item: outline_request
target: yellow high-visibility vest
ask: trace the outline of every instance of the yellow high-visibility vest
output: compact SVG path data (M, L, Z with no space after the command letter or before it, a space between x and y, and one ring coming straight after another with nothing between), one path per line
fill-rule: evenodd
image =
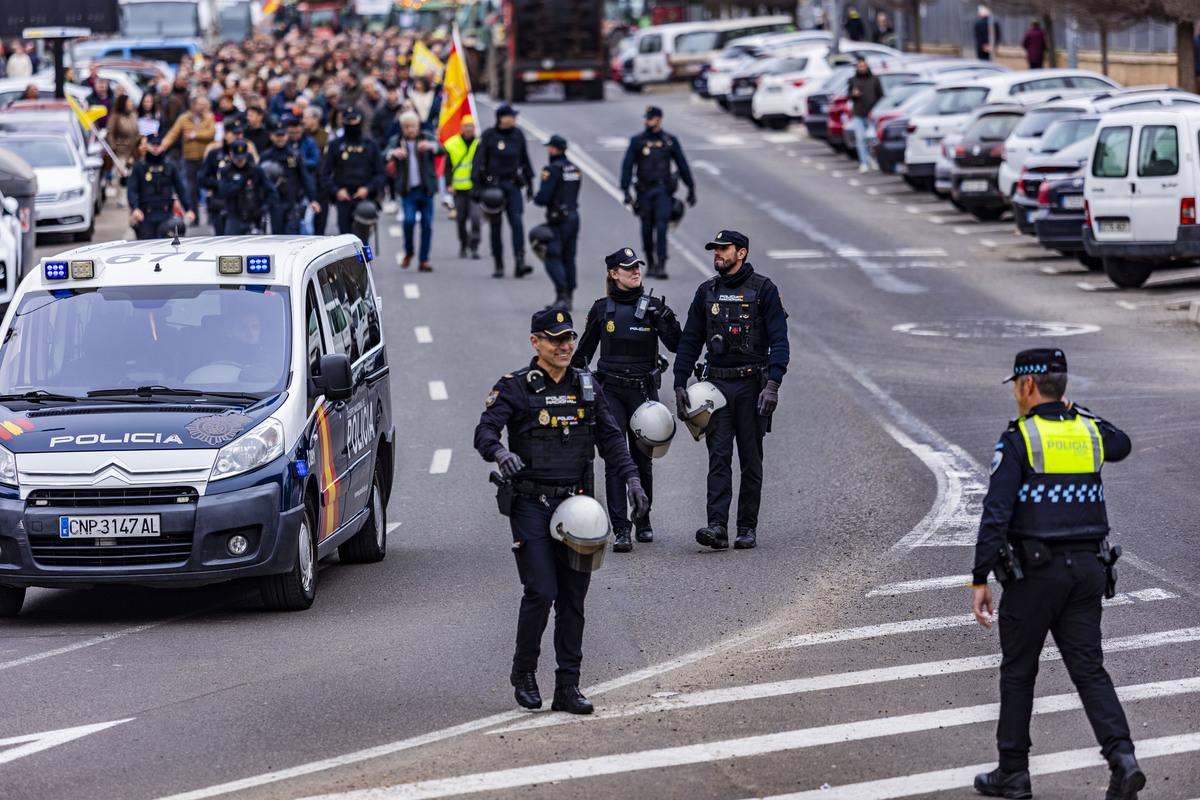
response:
M478 136L474 138L468 146L460 134L452 137L446 141L444 146L452 166L451 187L457 191L466 191L471 189L473 185L471 178L473 160L479 140Z

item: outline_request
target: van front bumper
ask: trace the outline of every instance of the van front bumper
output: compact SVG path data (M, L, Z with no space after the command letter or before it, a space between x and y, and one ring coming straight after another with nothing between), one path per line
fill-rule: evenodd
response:
M280 513L280 485L272 483L198 497L186 504L130 505L106 505L102 507L75 507L63 505L32 506L27 500L0 498L0 585L55 588L101 584L132 584L182 587L203 585L238 578L282 573L291 569L297 553L297 536L303 513L303 505ZM62 538L59 534L60 516L158 514L161 534L155 537L118 537L103 539ZM244 536L250 543L245 553L235 557L225 547L234 535Z
M1172 241L1158 242L1123 241L1098 241L1090 225L1083 229L1083 247L1089 255L1097 257L1121 258L1144 261L1157 261L1200 258L1200 225L1178 225L1176 239Z

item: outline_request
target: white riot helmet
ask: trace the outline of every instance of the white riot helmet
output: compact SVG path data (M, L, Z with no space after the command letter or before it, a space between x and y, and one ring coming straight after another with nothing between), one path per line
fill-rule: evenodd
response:
M645 454L653 458L660 458L667 453L670 443L676 431L675 417L665 405L656 401L647 401L638 407L631 416L629 424L631 430L637 438L636 445Z
M685 422L696 442L702 438L714 412L726 406L726 400L722 392L713 383L706 381L702 381L694 384L686 390L688 405L686 410L687 418Z
M593 572L603 564L606 546L611 534L611 526L603 505L588 495L572 495L557 506L550 520L550 533L553 538L564 543L568 549L568 564L570 568L580 572Z

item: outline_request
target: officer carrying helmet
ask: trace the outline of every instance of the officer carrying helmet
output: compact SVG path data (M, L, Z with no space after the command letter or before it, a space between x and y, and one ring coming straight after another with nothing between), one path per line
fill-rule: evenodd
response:
M187 207L188 200L181 172L173 162L167 160L162 145L162 134L156 133L146 137L142 144L143 158L135 163L127 180L127 197L136 236L138 240L161 238L165 233L165 225L173 219L174 202L177 198L185 206L187 222L192 222L195 218L194 209Z
M332 197L336 208L339 233L352 233L354 209L358 202L365 199L374 201L383 189L386 177L385 168L380 147L373 139L363 134L362 113L352 105L342 109L342 135L329 143L321 165L320 184L323 197Z
M268 209L272 233L295 235L300 234L300 228L305 212L306 199L315 198L316 188L313 176L309 173L299 149L291 146L288 139L288 128L282 123L273 129L271 135L272 146L261 154L259 164L277 192L278 200ZM311 206L314 213L320 210L320 204L311 200Z
M625 203L631 206L640 217L643 246L648 262L647 277L662 279L669 278L666 271L668 226L673 220L673 197L680 180L688 187L687 204L694 207L696 201L695 184L679 140L662 130L662 109L650 105L645 112L645 130L631 139L622 166L620 185L625 197ZM637 194L636 201L631 191L631 183ZM672 163L678 169L673 173ZM636 169L636 182L632 179Z
M585 369L599 346L600 356L595 373L616 423L626 434L629 449L649 501L653 501L652 453L639 446L639 437L630 424L633 417L645 403L658 400L662 373L667 367L666 359L659 356L659 341L672 353L676 351L681 335L680 323L664 299L647 294L642 283L643 262L631 248L622 248L605 257L607 293L589 308L583 333L572 364ZM629 518L625 496L618 473L610 467L606 469L606 498L614 532L614 552L627 552L632 549L631 530L639 542L653 542L653 531L648 508L645 516ZM662 438L655 438L655 444L662 446Z
M496 125L482 134L473 160L471 177L472 191L488 214L491 248L494 264L493 278L503 278L505 274L501 223L503 214L507 214L511 233L515 262L514 277L521 278L534 270L525 263L522 190L524 186L528 199L533 200L533 172L523 132L516 125L517 110L506 103L496 110ZM484 193L495 189L502 191L504 196L495 213L488 213L492 201L485 202Z
M211 143L205 152L198 174L198 183L206 192L206 208L209 222L212 226L215 234L219 236L224 234L226 214L224 201L217 195L219 171L230 162L231 147L234 142L243 137L245 126L240 120L231 120L225 124L223 140ZM257 156L251 144L251 157Z
M272 182L268 180L261 167L254 163L249 151L250 145L245 139L239 139L232 144L230 150L230 162L219 172L217 194L224 201L226 212L225 235L264 234L264 216L267 210L278 202L278 194Z
M581 186L581 170L566 157L567 141L562 136L553 135L546 144L550 160L541 174L541 185L532 202L546 209L546 223L554 237L547 243L544 258L545 268L555 287L556 296L549 308L571 310L573 293L576 287L576 254L580 223L578 211L578 198Z

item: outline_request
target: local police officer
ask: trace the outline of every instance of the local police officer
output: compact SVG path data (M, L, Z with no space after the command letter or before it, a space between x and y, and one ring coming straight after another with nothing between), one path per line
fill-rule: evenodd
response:
M555 287L556 295L552 308L570 310L576 283L576 254L580 223L578 211L578 198L581 185L581 172L566 156L567 142L562 136L555 135L545 144L551 161L541 173L541 185L532 202L546 208L546 221L555 236L546 247L545 268Z
M1000 713L997 733L999 768L975 778L975 788L984 795L1023 799L1032 796L1028 761L1031 742L1029 731L1039 659L1047 633L1051 631L1112 774L1106 800L1134 800L1146 781L1136 760L1128 724L1104 665L1101 641L1102 596L1112 593L1114 553L1107 545L1108 523L1100 469L1106 461L1121 461L1132 451L1129 437L1115 426L1063 400L1067 379L1067 363L1062 349L1025 350L1017 354L1011 381L1020 416L1011 422L996 447L975 550L972 605L976 619L986 628L991 628L992 596L986 580L993 569L1005 587L999 606L1000 643L1003 656L1000 667Z
M778 388L790 361L785 312L777 289L770 279L754 270L748 260L748 237L736 231L722 230L705 247L713 252L716 276L700 285L689 308L674 366L677 414L685 420L687 407L685 387L694 365L699 378L712 382L726 398L726 405L713 413L705 433L709 459L707 486L707 526L696 531L696 542L717 549L728 548L728 519L732 493L732 454L735 440L741 469L735 547L742 550L755 547L762 481L763 439L778 401ZM705 364L696 364L702 346L707 352Z
M386 176L381 151L375 140L363 134L361 112L352 105L342 109L342 135L330 142L321 165L320 182L323 198L333 197L336 209L339 233L351 233L355 205L362 199L375 199L383 188Z
M630 418L639 406L649 400L658 401L662 373L668 365L658 352L659 340L672 354L676 351L681 335L679 322L663 297L646 296L642 282L642 262L631 248L623 248L605 257L607 294L589 309L573 365L585 369L599 345L600 356L595 373L617 424L628 436L628 448L638 470L642 485L651 504L653 500L652 458L636 446L636 438L628 426ZM632 550L631 527L637 526L635 536L639 542L653 542L653 532L648 509L645 517L630 519L620 476L611 466L606 466L606 501L615 536L614 553Z
M316 196L315 182L306 165L298 147L292 146L288 139L288 128L281 123L273 129L271 135L271 146L261 154L259 164L276 190L279 199L268 208L272 234L296 235L300 233L301 222L304 216L306 200L310 202L314 212L319 211L320 205L310 199Z
M192 222L195 218L194 210L186 207L188 201L181 172L175 164L166 159L161 134L156 133L146 138L142 146L143 158L135 163L127 180L127 196L137 240L159 238L165 224L172 221L175 198L185 205L187 222Z
M579 691L584 604L591 574L570 568L566 545L550 536L550 517L566 497L589 492L594 448L624 479L635 502L635 514L642 515L649 505L618 426L602 393L595 392L590 373L570 367L576 340L569 312L547 308L532 315L530 340L536 354L528 366L500 378L486 400L486 408L474 433L474 446L485 460L495 462L511 486L510 524L517 567L524 590L517 627L516 647L510 679L519 706L540 709L541 699L535 677L542 636L553 604L555 616L556 685L552 709L578 714L592 713L592 705ZM501 430L507 428L507 449L501 442Z
M529 199L533 198L533 172L523 133L516 126L516 110L506 103L496 110L496 125L482 133L472 167L472 189L478 197L488 187L497 187L505 193L503 212L507 214L511 231L515 262L515 277L520 278L534 270L525 263L524 252L523 205L521 191L523 186ZM503 247L501 225L501 214L489 214L491 249L494 262L493 277L504 278Z
M695 187L692 175L678 139L661 129L663 110L651 105L645 112L645 131L631 138L622 166L621 185L626 203L634 208L641 218L643 247L648 259L648 277L666 279L667 243L667 228L671 218L673 196L681 179L688 188L687 204L694 207L696 201ZM635 167L637 173L636 184L637 198L636 203L630 189ZM672 163L676 165L678 172L673 174Z
M260 234L264 232L263 218L268 209L278 203L278 195L274 186L250 156L248 142L242 138L232 144L230 150L230 161L218 174L217 194L224 201L226 212L225 235Z

